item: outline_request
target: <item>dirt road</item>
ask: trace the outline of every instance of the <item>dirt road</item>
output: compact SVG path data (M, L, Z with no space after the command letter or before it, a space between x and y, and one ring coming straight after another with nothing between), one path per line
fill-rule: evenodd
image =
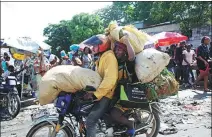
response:
M163 112L163 116L161 116L161 133L165 129L175 128L179 131L175 134L165 135L159 134L158 137L211 137L211 93L206 94L201 91L184 90L179 92L179 98L176 96L161 100L161 108ZM1 122L1 137L25 137L30 128L32 123L30 115L40 106L34 105L29 107L22 109L22 112L14 119L9 121L5 121ZM49 105L48 107L50 108L53 106Z

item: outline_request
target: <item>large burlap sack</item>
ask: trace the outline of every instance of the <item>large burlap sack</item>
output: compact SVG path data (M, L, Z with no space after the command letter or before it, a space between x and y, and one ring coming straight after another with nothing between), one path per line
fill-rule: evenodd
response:
M50 103L58 96L59 92L63 91L68 92L74 93L77 91L81 90L86 87L86 85L92 86L96 88L99 86L102 79L98 73L89 69L83 68L77 66L67 65L61 65L53 68L46 72L47 73L43 76L39 85L39 102L42 106L43 105Z
M140 53L136 55L135 66L135 68L136 74L138 78L141 83L146 83L151 81L162 72L162 71L168 64L170 60L170 56L168 54L155 50L157 49L149 48L151 49L146 49L144 50Z
M148 35L148 34L138 30L137 28L131 25L123 26L118 26L116 22L111 22L106 30L115 41L123 42L122 41L121 37L122 39L123 35L122 37L122 31L128 33L129 37L130 44L131 44L135 52L135 54L137 54L141 52L142 51L143 51L145 43L152 37ZM112 48L113 50L113 47Z

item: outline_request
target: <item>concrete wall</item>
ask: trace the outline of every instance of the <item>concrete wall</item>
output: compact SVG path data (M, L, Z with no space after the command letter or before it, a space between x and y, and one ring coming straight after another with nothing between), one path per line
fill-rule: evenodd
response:
M167 24L169 25L157 26L154 27L141 29L143 31L151 35L153 35L164 31L171 32L176 32L180 33L180 28L179 24Z
M188 42L192 44L193 44L194 47L198 47L200 45L202 37L205 36L209 36L212 40L212 26L205 26L201 27L192 29L192 37L188 39L190 40Z

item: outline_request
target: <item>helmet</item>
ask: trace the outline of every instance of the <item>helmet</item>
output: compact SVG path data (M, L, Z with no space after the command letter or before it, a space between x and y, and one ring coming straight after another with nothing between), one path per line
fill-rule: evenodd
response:
M78 44L74 44L70 46L70 51L72 51L77 52L79 49L80 48Z
M101 35L97 35L93 36L90 38L86 40L81 44L83 44L90 48L93 54L96 54L104 52L109 49L110 45L110 43L108 43L108 37L104 35L100 34Z

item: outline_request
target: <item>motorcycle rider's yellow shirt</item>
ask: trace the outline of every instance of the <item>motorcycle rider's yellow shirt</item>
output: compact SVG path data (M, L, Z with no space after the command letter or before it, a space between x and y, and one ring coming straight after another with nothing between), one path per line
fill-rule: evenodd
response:
M112 50L109 50L102 54L102 55L99 60L97 67L97 71L103 79L100 85L96 91L95 90L94 94L98 99L99 100L104 96L109 98L111 99L114 93L115 87L116 89L116 85L118 78L118 63L116 58L115 55Z

